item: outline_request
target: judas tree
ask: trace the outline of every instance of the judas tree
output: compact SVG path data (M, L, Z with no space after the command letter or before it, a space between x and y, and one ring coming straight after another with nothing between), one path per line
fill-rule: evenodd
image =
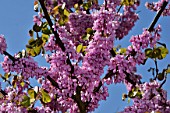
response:
M137 10L140 5L140 0L104 0L101 5L98 0L34 0L34 11L38 13L33 18L34 25L30 31L29 30L30 39L25 49L13 55L7 52L7 45L4 36L0 34L0 53L4 56L4 60L1 64L5 74L0 76L9 86L1 89L0 108L0 112L15 112L46 113L57 112L84 113L91 112L98 108L100 100L105 100L109 96L108 87L111 84L123 83L127 88L127 94L123 94L122 99L124 100L127 98L133 100L133 105L125 108L125 109L119 113L147 113L151 112L170 113L170 102L167 98L167 91L161 87L166 83L167 76L170 72L169 65L162 70L158 69L158 61L164 59L168 53L168 49L166 48L166 44L160 41L161 35L161 25L155 25L160 16L170 16L170 4L168 4L168 0L159 0L153 3L146 3L146 6L149 10L157 12L155 17L149 28L145 28L141 34L129 37L131 44L127 48L123 48L114 46L115 40L123 40L135 25L135 22L139 20ZM149 82L142 82L142 75L137 73L137 66L144 65L149 58L155 63L155 67L149 69L148 71L152 72L150 78ZM40 67L33 58L41 54L42 54L49 66L50 67ZM30 78L36 79L41 86L33 86L30 82ZM41 102L41 106L34 106L37 101ZM103 76L104 71L108 72Z

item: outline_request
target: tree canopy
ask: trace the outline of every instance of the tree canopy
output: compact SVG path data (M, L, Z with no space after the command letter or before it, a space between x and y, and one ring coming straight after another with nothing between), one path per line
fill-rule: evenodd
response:
M122 95L122 100L133 100L133 105L125 107L125 109L119 113L148 113L152 112L163 113L170 113L170 102L167 97L167 91L163 87L167 80L170 69L170 65L165 66L161 71L158 66L158 61L164 59L169 52L166 43L161 43L161 36L162 28L160 24L156 24L158 20L161 16L170 16L170 5L168 0L159 0L156 2L151 3L147 2L145 5L147 9L156 12L156 16L148 28L144 28L142 33L134 36L130 36L130 45L126 48L114 45L116 40L123 40L133 28L136 22L140 19L137 10L140 5L140 0L104 0L101 5L98 0L34 0L34 11L38 13L33 18L34 26L28 31L30 38L24 49L12 56L7 50L6 40L4 35L0 35L0 54L4 55L4 60L1 65L5 73L4 75L0 74L0 77L4 80L1 84L5 81L9 86L4 88L0 87L0 112L9 112L52 113L60 112L65 113L85 113L94 111L98 107L101 100L105 100L109 96L108 87L109 85L123 83L127 89L127 93ZM143 76L137 72L139 66L144 65L149 59L154 62L154 67L149 68L150 79L146 81L141 80ZM43 67L38 65L34 58L40 55L42 55L50 67ZM30 82L30 78L34 78L41 86L33 86ZM41 106L34 106L37 101L41 101ZM103 76L104 71L108 72Z

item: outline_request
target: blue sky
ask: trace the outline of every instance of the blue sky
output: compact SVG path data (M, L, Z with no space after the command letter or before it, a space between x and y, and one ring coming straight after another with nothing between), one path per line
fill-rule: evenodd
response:
M33 15L36 14L33 10L33 1L35 0L1 0L0 3L0 34L4 34L5 35L8 46L8 47L7 51L12 55L23 49L25 49L25 45L26 45L29 39L28 30L32 28L33 22ZM119 111L123 109L125 105L131 105L127 103L127 101L121 101L122 93L126 93L125 86L122 84L116 84L118 85L113 85L109 86L109 91L110 95L107 99L107 101L101 101L98 109L96 109L94 113L114 113ZM157 13L149 11L145 8L144 4L147 0L143 0L141 0L141 5L138 10L140 19L138 21L135 26L126 38L120 41L116 41L116 45L120 44L124 47L126 47L130 44L129 40L132 35L141 34L143 28L147 28L150 24L156 14ZM169 33L170 27L170 17L161 17L158 22L159 23L161 24L163 29L162 33L161 42L167 43L167 47L170 48L170 45L168 45L170 41L170 31ZM138 72L142 74L144 79L148 81L151 74L147 72L147 69L151 67L154 64L150 59L146 64L145 66L141 66L138 68ZM170 64L170 55L168 55L165 60L159 61L158 64L160 69L162 69L168 65L166 64ZM166 84L165 83L164 88L168 90L168 96L170 92L169 84L170 86L170 78L168 77ZM40 55L39 57L34 58L39 61L39 65L43 66L46 65L44 60L43 60ZM0 57L0 61L3 61L3 58L1 54ZM158 1L156 0L148 0L150 3L152 1ZM0 69L0 73L3 74L3 72L1 68Z

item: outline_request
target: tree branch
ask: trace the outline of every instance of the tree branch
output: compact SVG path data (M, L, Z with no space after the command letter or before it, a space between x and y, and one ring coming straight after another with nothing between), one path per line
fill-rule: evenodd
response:
M86 113L86 109L87 105L85 102L82 102L81 97L80 90L81 92L81 87L79 86L77 86L76 91L76 95L73 95L72 98L77 104L80 111L80 113Z
M149 28L148 29L149 33L150 32L154 29L154 27L158 20L164 10L168 3L169 2L164 1L162 6L160 10L158 12L151 24Z
M44 0L39 0L41 6L44 13L44 15L53 33L56 39L56 42L62 50L64 53L65 49L64 44L63 43L59 37L58 33L56 33L58 32L54 30L52 21L51 20L46 8L44 2ZM70 60L69 57L68 53L67 52L67 57L68 57L66 62L71 66L71 73L75 72L74 71L74 66L72 65ZM49 76L47 76L47 78L52 84L54 86L57 88L59 88L57 83Z
M47 79L49 80L53 86L59 89L60 89L58 85L53 78L51 78L48 74Z
M159 88L160 90L165 83L166 83L167 77L166 75L164 81L160 84Z
M52 21L51 20L46 8L44 2L44 0L39 0L39 2L41 6L44 13L44 15L53 33L56 39L56 42L62 50L63 51L65 51L65 48L63 43L59 37L58 33L56 33L58 32L54 30Z
M48 74L47 78L51 83L53 86L59 89L60 89L58 85L54 80L55 79L51 78ZM11 55L7 52L5 51L4 50L3 54L8 56L10 60L11 59L14 63L16 59ZM24 81L24 82L30 86L31 88L32 86L31 85Z
M11 55L7 52L5 51L2 53L10 58L8 59L11 59L14 63L16 59Z

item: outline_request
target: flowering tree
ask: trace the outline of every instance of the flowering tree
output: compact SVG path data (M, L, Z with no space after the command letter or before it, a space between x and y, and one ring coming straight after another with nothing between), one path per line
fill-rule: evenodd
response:
M4 36L0 34L0 53L4 55L4 60L1 64L5 74L0 77L10 85L4 89L1 87L0 110L2 112L32 112L30 113L43 112L56 112L85 113L93 111L99 106L99 101L104 100L109 96L108 91L108 85L122 83L126 85L128 94L123 94L122 99L124 100L127 98L133 100L133 105L125 108L121 113L148 113L153 111L161 113L170 113L170 102L167 98L167 93L162 87L165 83L170 72L169 65L162 70L158 70L158 60L164 59L168 53L168 49L166 48L166 44L160 42L161 25L154 27L160 16L170 16L170 3L168 6L168 0L160 0L154 3L146 3L146 7L150 10L158 12L149 28L144 28L143 33L136 36L132 36L130 40L131 44L127 48L115 47L113 42L116 40L122 40L135 25L135 23L139 18L136 12L137 9L140 4L140 0L104 0L103 4L99 4L97 0L34 0L34 10L39 13L33 19L34 23L33 28L29 31L30 39L25 50L17 53L13 56L7 52L7 45ZM151 68L147 71L151 71L153 76L152 75L149 82L141 82L142 78L142 75L137 74L137 65L145 65L148 59L152 59L155 64L155 68ZM37 62L34 61L33 57L40 55L41 53L50 65L49 67L40 67ZM37 86L33 87L30 83L30 78L35 78L41 86ZM38 107L34 105L39 99L42 105ZM102 75L106 66L107 68L107 73L103 78Z

